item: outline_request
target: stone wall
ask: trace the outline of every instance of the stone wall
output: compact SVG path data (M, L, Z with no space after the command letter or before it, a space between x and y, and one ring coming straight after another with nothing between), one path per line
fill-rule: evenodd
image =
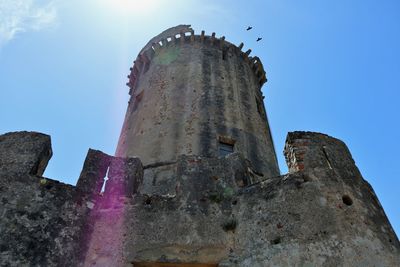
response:
M84 264L87 252L92 248L93 239L96 235L96 211L108 206L119 205L119 198L132 197L141 180L142 174L142 166L140 160L133 158L123 159L109 156L99 151L89 150L81 175L76 186L69 185L41 176L51 156L51 148L50 137L41 133L29 132L15 132L6 134L0 136L0 196L1 200L0 209L0 266L78 266ZM103 193L102 190L108 170L108 179Z
M258 57L249 58L250 50L246 52L241 51L243 44L238 47L226 41L224 37L216 38L214 33L208 37L203 32L196 36L191 28L182 26L168 30L150 41L141 52L137 58L129 76L130 99L116 154L122 157L139 156L145 165L161 162L176 161L179 155L199 155L205 157L218 157L220 142L234 146L233 150L242 154L252 162L254 170L268 177L279 175L279 170L261 93L261 86L266 81L265 72Z
M79 242L85 222L85 218L88 211L84 199L78 199L73 186L64 184L54 180L40 176L43 172L51 155L51 144L49 135L32 132L16 132L0 136L0 196L1 200L0 209L0 266L73 266L81 260L79 252L80 243Z
M155 180L151 184L146 182L146 173L144 183L128 208L130 214L126 222L127 236L123 242L127 261L139 263L160 262L189 262L213 264L220 266L398 266L400 262L400 244L371 187L361 176L346 146L341 141L323 134L304 132L295 132L288 135L285 152L291 170L289 174L265 179L260 182L253 183L254 179L251 165L238 154L232 154L224 158L210 158L191 156L181 156L175 164L167 165L176 174L167 186L169 194L157 191L159 181ZM149 194L152 185L155 189Z
M0 266L243 266L400 266L400 243L371 187L362 177L344 143L334 138L319 133L301 132L288 133L285 152L290 171L287 175L264 178L255 172L251 162L239 153L217 158L181 155L174 161L142 166L140 159L111 157L99 151L89 150L77 186L66 185L50 179L30 174L39 161L46 164L50 154L41 152L51 150L50 138L44 134L24 132L0 135L0 190L1 196L0 215Z

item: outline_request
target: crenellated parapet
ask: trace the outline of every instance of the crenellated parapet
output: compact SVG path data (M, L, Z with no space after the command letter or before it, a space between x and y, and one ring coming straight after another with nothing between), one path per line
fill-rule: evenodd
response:
M229 53L238 56L248 63L261 87L267 80L266 75L261 60L256 56L250 56L252 49L242 50L245 44L241 43L237 46L225 40L225 36L217 37L215 31L210 35L206 35L204 30L198 35L196 35L194 30L188 25L178 25L180 26L173 27L163 32L150 40L139 53L134 63L133 67L130 68L130 74L127 76L129 80L126 84L130 89L129 93L131 96L134 90L135 90L136 82L142 70L147 68L154 56L163 49L173 46L188 44L198 45L199 47L209 45L221 49L223 56Z
M50 137L41 133L21 132L0 135L0 163L10 164L8 169L0 168L0 211L3 215L0 225L0 266L7 266L166 266L173 263L177 266L240 266L291 265L304 262L318 266L400 266L400 244L372 188L361 176L345 144L340 140L321 133L305 132L290 132L284 147L289 169L289 174L272 177L262 177L255 174L250 163L239 152L216 158L183 155L173 162L161 162L143 166L138 158L113 157L97 150L89 150L77 185L73 186L39 176L31 167L44 160L42 151L50 151ZM162 171L171 175L170 179L159 175Z
M131 96L116 153L117 157L139 157L145 166L156 162L176 161L179 155L196 155L210 157L217 157L221 146L227 145L236 152L242 153L252 164L257 172L267 176L277 176L279 171L262 96L261 87L267 80L260 58L251 55L251 49L245 48L243 43L235 45L226 40L225 36L217 36L215 31L208 35L203 31L197 33L188 25L179 25L163 32L150 40L139 53L128 77ZM223 136L228 137L228 144L223 140Z
M142 183L143 169L142 164L138 158L122 158L110 156L98 150L89 149L85 161L81 174L77 182L76 188L80 197L96 200L106 199L106 203L110 198L130 197L137 192L138 186Z

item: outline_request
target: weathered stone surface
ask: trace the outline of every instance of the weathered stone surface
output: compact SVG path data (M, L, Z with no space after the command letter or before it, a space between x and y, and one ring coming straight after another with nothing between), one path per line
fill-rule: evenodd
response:
M41 133L33 132L12 132L0 136L0 172L8 173L12 172L17 173L29 174L41 176L46 168L48 162L52 155L50 136Z
M297 144L305 150L303 161L305 169L282 176L268 178L261 182L241 187L236 176L246 180L250 179L248 170L235 156L222 159L210 159L199 157L182 157L177 161L176 197L144 196L138 195L135 199L136 203L130 207L131 217L126 226L129 232L125 247L127 259L137 262L178 261L185 262L218 263L222 266L290 266L294 265L331 266L397 266L400 262L400 244L369 184L362 179L346 147L341 141L322 134L297 132L289 134L286 148L297 149ZM324 147L338 161L332 159L331 168L326 162L326 158L318 156L316 152ZM143 221L149 222L143 225Z
M50 136L32 132L17 132L0 135L0 160L1 164L0 173L0 196L1 200L0 209L0 266L74 266L79 260L80 254L78 253L80 245L79 241L86 213L86 207L74 200L75 187L39 176L44 170L51 155Z
M176 162L153 168L170 168L174 170L168 185L169 194L165 194L157 182L145 182L151 176L145 177L143 185L135 196L111 214L118 214L118 226L110 237L118 235L121 239L112 255L119 254L118 263L135 262L139 263L154 262L187 262L217 264L221 266L358 266L397 266L400 262L400 244L369 184L361 177L346 147L340 140L316 133L295 132L288 135L286 150L303 151L301 163L305 166L301 171L293 171L289 174L265 179L260 182L252 182L251 166L241 155L236 153L224 158L208 158L196 156L180 156ZM101 210L97 222L103 230L111 226L109 210ZM100 253L101 248L91 256L95 259L110 259L107 254L114 250L107 245L107 253ZM327 164L324 152L316 153L323 148L336 160L330 159L331 163ZM289 157L295 155L287 152L289 162L295 161Z
M84 165L77 183L77 187L82 194L92 197L95 195L100 194L104 183L104 179L106 176L111 159L111 157L100 151L96 150L89 149L85 160Z
M280 176L259 87L265 82L265 73L258 58L253 58L228 42L215 36L195 35L188 25L180 25L157 36L141 51L130 75L131 100L121 135L117 154L123 157L114 157L89 149L77 186L67 185L41 176L51 155L50 136L32 132L18 132L0 135L0 266L127 266L144 267L177 266L210 267L221 266L400 266L400 243L371 187L362 177L345 144L339 140L320 133L296 132L288 134L284 152L289 168L289 174ZM219 142L225 143L223 155L218 154ZM127 156L140 155L144 163L139 158Z
M179 156L176 162L163 163L146 166L144 172L159 168L172 169L171 176L162 176L162 184L150 174L143 176L143 166L138 158L126 159L111 157L98 151L90 150L78 183L82 188L66 185L53 180L31 175L27 173L2 171L0 178L1 203L0 240L0 266L129 266L132 262L137 265L155 262L220 264L217 266L290 266L294 265L331 266L398 266L400 262L400 244L369 184L362 178L346 146L339 140L322 134L306 132L295 132L288 135L285 151L291 172L287 175L261 178L254 173L250 162L239 153L234 153L225 157L211 158L196 156ZM105 192L98 192L101 183L94 178L104 182L104 176L109 167L109 175ZM166 181L169 189L167 195L162 189ZM90 192L89 183L96 189Z
M93 209L114 208L122 205L119 202L121 196L132 195L142 179L143 170L140 160L133 158L124 159L111 157L99 151L89 150L81 175L76 186L68 185L38 175L43 172L51 153L50 137L44 134L27 132L16 132L0 136L0 160L2 164L0 170L0 212L1 216L0 225L0 266L78 266L83 264L96 234L96 213ZM109 178L109 190L103 195L101 190L105 181L105 176L111 163L111 168ZM112 217L113 222L118 217Z
M143 168L141 162L138 158L123 158L113 157L110 164L108 175L109 179L105 186L105 194L112 196L118 196L132 197L133 194L137 192L139 185L142 184L143 172Z
M186 36L182 33L191 33L190 25L182 25L166 31L154 39L141 51L129 76L130 80L131 96L116 154L121 157L139 157L145 165L161 162L176 161L179 155L199 155L205 157L218 157L219 141L227 137L233 141L234 151L241 153L252 163L254 170L267 176L280 175L260 88L264 80L259 80L266 75L258 58L250 59L237 47L227 41L214 38L205 35L202 42L200 35ZM175 35L182 35L179 41L175 40ZM157 43L164 39L162 47ZM161 167L157 172L163 172ZM164 41L169 37L171 41Z
M79 240L81 233L82 224L86 214L86 207L80 205L73 200L74 188L50 179L40 178L27 174L18 176L18 181L12 180L17 177L1 174L0 183L0 191L1 199L0 212L2 216L0 222L0 266L74 266L79 259Z

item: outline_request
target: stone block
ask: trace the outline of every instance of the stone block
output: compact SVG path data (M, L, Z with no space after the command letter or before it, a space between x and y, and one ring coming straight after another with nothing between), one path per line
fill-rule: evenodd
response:
M40 133L23 131L21 132L13 132L4 134L0 136L0 172L11 173L30 174L40 176L44 173L46 166L52 155L51 143L50 136Z
M79 192L85 195L90 195L99 194L103 186L109 165L112 157L102 152L97 150L89 149L79 178L77 184L77 188Z
M125 158L113 157L110 164L108 175L108 179L105 186L105 196L121 196L130 197L137 192L138 188L143 182L143 167L140 159L136 158Z

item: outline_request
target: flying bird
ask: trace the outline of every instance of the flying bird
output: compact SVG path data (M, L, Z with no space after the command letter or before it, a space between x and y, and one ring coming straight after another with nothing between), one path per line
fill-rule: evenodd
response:
M250 27L249 25L248 28L246 30L248 31L252 29L251 25Z
M262 38L258 37L256 41L257 42L262 40Z

